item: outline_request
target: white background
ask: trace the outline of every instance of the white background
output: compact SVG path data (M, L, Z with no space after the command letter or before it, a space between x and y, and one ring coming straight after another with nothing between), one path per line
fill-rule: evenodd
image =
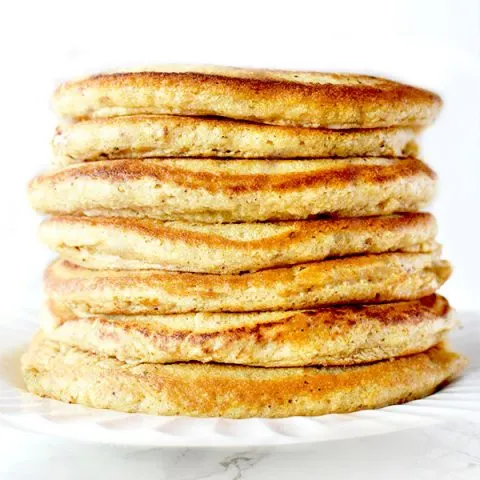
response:
M0 8L0 41L2 57L0 80L1 163L0 188L0 251L1 255L0 306L5 311L14 311L21 306L39 304L41 271L50 254L36 240L36 226L39 220L29 209L25 193L27 180L49 163L49 143L55 122L48 110L49 96L58 82L73 75L132 64L165 63L208 63L260 67L351 71L381 74L435 90L444 97L445 107L437 123L424 135L423 157L440 175L439 195L432 209L439 219L441 240L445 255L455 265L455 274L443 291L458 309L480 309L477 274L480 270L479 243L480 118L479 5L476 0L333 1L190 1L64 1L5 1ZM18 459L27 454L9 442L9 457Z

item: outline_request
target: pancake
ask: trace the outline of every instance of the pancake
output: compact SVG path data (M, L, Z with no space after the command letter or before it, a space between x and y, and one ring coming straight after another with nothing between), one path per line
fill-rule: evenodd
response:
M140 115L89 120L58 127L52 143L54 154L54 164L65 165L83 161L93 161L111 159L161 157L207 157L268 158L384 156L397 157L413 155L418 151L415 142L416 130L412 128L401 128L334 130L274 126L210 118L171 116L151 116Z
M236 69L227 67L191 66L169 66L134 72L106 73L64 83L56 91L53 98L53 108L58 115L74 120L137 114L171 114L175 115L216 116L270 124L334 128L362 128L400 126L427 125L433 121L441 108L441 100L436 94L389 80L365 75L286 71Z
M427 254L415 254L399 253L359 256L297 265L292 267L271 269L239 275L233 274L220 275L172 272L157 270L92 270L77 266L67 261L57 260L48 267L44 275L46 296L55 304L55 309L67 315L116 314L161 314L191 312L234 312L288 310L303 309L335 304L374 303L414 299L434 293L448 278L451 272L449 263L439 259L439 252Z
M423 351L440 342L456 323L445 298L434 295L413 301L361 306L325 307L314 310L296 310L281 312L223 313L202 313L133 316L100 314L83 317L57 312L53 303L42 314L42 329L47 337L78 348L130 362L173 363L190 361L224 363L268 367L284 367L318 365L328 366L367 363Z
M363 409L371 409L411 401L431 394L458 374L466 364L465 358L438 345L423 353L361 366L318 368L280 368L270 369L240 366L188 363L166 365L152 364L127 364L116 359L102 357L45 339L40 333L34 340L28 351L22 358L22 371L26 386L31 393L71 403L77 403L92 407L160 415L178 415L238 418L257 417L283 417L299 415L321 415L331 413L345 413Z
M134 219L107 217L78 217L72 216L52 217L45 220L40 226L40 238L49 247L73 263L96 269L158 269L210 273L238 273L294 264L317 261L330 257L394 251L417 252L430 252L438 248L434 240L437 230L435 219L431 214L421 213L374 217L366 217L342 219L327 219L291 222L211 225L180 222L165 222L149 219Z
M138 217L206 222L205 223L300 219L323 214L337 216L363 216L416 211L427 205L435 193L435 173L419 160L413 158L391 159L376 157L355 158L328 160L218 160L174 159L116 160L85 163L47 172L33 179L29 187L30 200L34 208L41 213Z

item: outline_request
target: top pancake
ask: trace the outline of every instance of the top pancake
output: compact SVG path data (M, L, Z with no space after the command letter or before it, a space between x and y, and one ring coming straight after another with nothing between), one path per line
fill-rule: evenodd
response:
M177 66L145 69L137 72L105 73L64 83L56 91L53 98L53 107L57 114L72 120L139 114L158 114L216 116L270 124L309 127L342 128L363 128L401 126L427 126L434 120L441 106L441 99L433 93L386 79L362 75L329 73L239 69L226 67L196 66Z

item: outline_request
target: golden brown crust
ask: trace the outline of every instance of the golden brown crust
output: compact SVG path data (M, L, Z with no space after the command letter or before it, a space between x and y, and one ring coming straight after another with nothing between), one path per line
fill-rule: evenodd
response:
M362 366L338 368L280 368L270 369L209 364L177 364L167 365L149 364L129 365L114 359L104 358L44 339L42 335L37 335L28 351L22 358L22 371L27 388L32 393L72 403L78 403L92 407L162 415L214 416L235 418L258 417L283 417L297 415L320 415L330 413L344 413L364 409L378 408L419 398L430 394L461 371L465 367L466 359L439 346L419 354Z
M180 222L165 222L149 219L131 219L107 217L77 217L73 216L53 217L45 220L40 227L40 237L44 243L70 261L90 268L113 269L160 269L212 273L236 273L307 262L323 260L328 257L393 251L430 252L437 247L434 241L437 230L435 219L431 214L420 213L388 216L314 220L291 222L211 225Z
M86 161L91 161L132 158L165 157L214 157L249 158L299 158L376 156L399 157L413 155L417 152L415 138L418 131L413 128L360 129L336 130L273 126L221 119L197 117L137 115L120 117L94 119L58 127L52 143L55 165L65 165Z
M209 223L223 222L304 219L314 215L326 214L338 216L361 216L416 211L428 203L434 194L436 176L432 170L419 160L414 158L392 159L369 157L363 158L304 160L220 160L170 159L120 160L85 163L47 172L33 179L29 187L30 200L34 208L42 213L61 214L153 217L166 220L203 221Z
M58 115L76 120L86 118L138 114L210 115L264 123L310 127L343 128L362 128L399 126L428 125L434 120L441 107L441 99L434 93L392 81L363 75L233 69L226 67L180 68L163 71L148 71L102 74L65 83L58 88L53 97L54 109Z
M292 267L271 269L239 275L229 274L224 275L170 272L159 270L92 270L77 266L67 261L57 260L48 267L44 277L46 294L65 315L118 314L154 314L221 311L229 312L292 310L318 307L324 305L356 303L374 303L414 299L434 293L448 278L451 272L449 263L439 259L439 252L428 254L397 253L359 256L298 265Z
M193 313L187 314L131 316L98 314L85 317L79 317L57 309L52 301L43 313L42 328L48 338L85 350L131 362L168 363L196 361L204 363L210 362L269 367L284 367L318 365L328 366L367 363L424 351L441 341L456 324L445 298L433 295L415 301L386 304L319 308L315 310L303 310L278 312L228 313Z

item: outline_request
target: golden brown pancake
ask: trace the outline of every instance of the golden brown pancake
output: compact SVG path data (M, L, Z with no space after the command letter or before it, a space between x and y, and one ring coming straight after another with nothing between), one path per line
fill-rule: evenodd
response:
M54 94L53 103L54 109L58 115L75 120L90 118L119 116L137 114L163 114L205 116L217 116L269 124L335 128L361 128L424 125L430 124L438 114L442 101L436 94L386 79L362 75L310 72L236 69L227 67L191 66L168 66L134 72L106 73L67 82L60 86Z
M376 156L399 157L413 155L417 152L415 137L418 132L413 128L394 128L331 130L314 128L285 127L200 117L136 115L120 117L94 119L58 127L52 143L54 154L54 164L65 165L79 162L115 159L159 157L211 157L254 158L295 158Z
M166 365L152 364L127 364L116 359L102 357L46 339L40 333L34 340L28 351L22 358L22 372L28 390L35 394L71 403L77 403L92 407L160 415L178 415L239 418L256 417L284 417L298 415L321 415L331 413L344 413L364 409L380 408L392 404L411 401L431 394L461 371L466 363L465 358L440 346L434 347L423 353L361 366L317 368L262 368L208 364L186 363Z
M170 363L196 361L271 367L351 365L371 362L424 351L441 341L456 324L447 301L443 297L432 295L415 301L368 305L324 307L313 310L296 310L279 312L225 313L198 313L132 316L99 314L83 317L57 311L53 303L43 311L42 328L47 337L84 350L130 362Z
M451 268L448 262L440 259L439 252L425 254L396 253L358 256L297 265L291 267L270 269L252 273L220 275L162 271L158 270L93 270L81 267L64 260L57 260L48 267L44 276L46 294L55 305L55 309L66 315L82 316L94 314L155 314L197 312L233 312L291 310L319 307L323 305L361 303L374 303L414 299L434 293L449 277Z
M299 160L217 160L173 159L117 160L85 163L47 172L35 178L30 184L29 191L31 203L36 210L42 213L99 216L151 217L166 220L200 221L208 223L300 219L322 214L337 216L364 216L416 211L427 205L433 196L435 187L435 173L419 160L413 158L395 159L370 157L366 158Z
M157 269L212 273L237 273L281 266L322 260L329 257L396 251L415 252L432 252L438 248L435 239L437 229L434 217L430 214L420 213L375 217L366 217L342 219L328 219L291 222L211 225L180 222L162 222L157 220L104 217L77 217L73 216L53 217L45 220L40 227L40 238L48 246L73 263L96 269Z

